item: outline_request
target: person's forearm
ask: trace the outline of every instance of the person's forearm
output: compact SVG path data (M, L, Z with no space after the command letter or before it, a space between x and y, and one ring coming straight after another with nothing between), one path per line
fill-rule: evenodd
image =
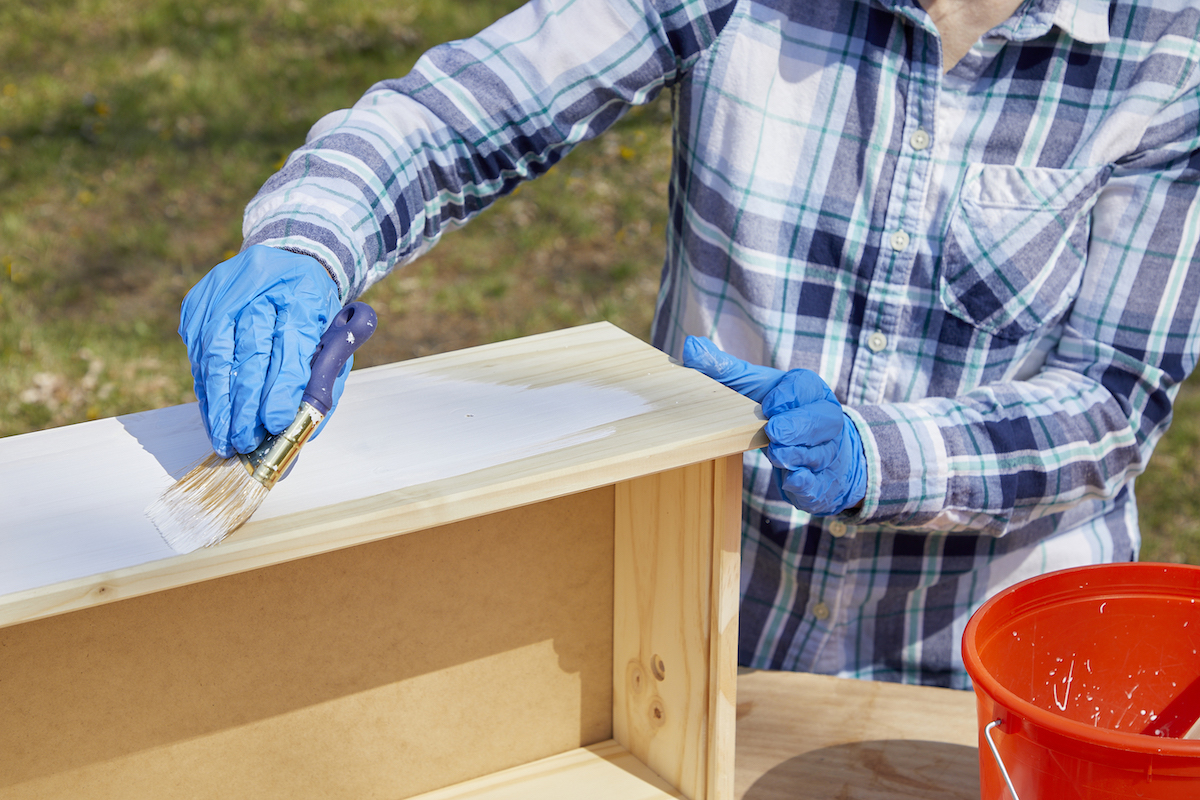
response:
M860 421L867 458L868 490L858 517L864 522L884 522L897 527L1001 535L1046 515L1067 512L1086 500L1111 501L1143 468L1167 424L1162 418L1140 433L1134 430L1126 410L1109 389L1066 370L1054 368L1029 381L990 386L957 398L929 398L915 402L856 407L847 411Z
M662 18L654 5L579 0L569 3L539 3L526 6L470 39L439 46L426 53L409 76L377 84L351 109L328 115L314 126L308 140L267 183L247 209L243 231L247 242L309 252L332 269L346 298L355 296L396 266L407 263L433 246L445 231L461 225L524 180L543 174L574 146L608 128L632 105L650 101L715 34L714 11L701 2L682 8L665 3Z

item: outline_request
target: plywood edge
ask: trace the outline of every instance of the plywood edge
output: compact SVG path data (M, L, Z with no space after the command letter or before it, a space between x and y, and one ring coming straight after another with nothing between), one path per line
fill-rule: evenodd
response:
M685 798L613 739L590 746L573 750L525 765L415 797L410 800L565 800L664 800L668 798Z

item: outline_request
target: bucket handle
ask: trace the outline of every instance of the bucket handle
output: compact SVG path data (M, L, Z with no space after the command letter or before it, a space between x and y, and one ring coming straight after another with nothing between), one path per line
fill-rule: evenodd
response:
M996 745L991 736L991 730L1002 725L1002 720L997 719L987 725L984 731L987 742L1013 800L1019 800L1018 796L1003 761Z

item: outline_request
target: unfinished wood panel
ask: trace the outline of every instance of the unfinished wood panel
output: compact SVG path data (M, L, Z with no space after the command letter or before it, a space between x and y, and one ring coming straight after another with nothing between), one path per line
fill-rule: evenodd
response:
M618 485L615 540L614 681L614 739L693 800L728 799L731 785L711 760L715 743L729 742L734 732L720 728L733 720L724 707L735 699L735 663L727 663L728 650L712 642L714 630L727 628L736 617L737 585L731 573L738 561L732 538L740 528L725 499L714 501L714 491L733 488L725 458L639 478Z
M742 503L742 457L739 453L713 462L714 476L713 515L716 526L713 539L713 563L711 597L710 667L713 677L710 681L710 695L707 781L711 798L732 798L735 784L734 765L729 755L735 748L740 566Z
M272 491L253 519L219 546L174 557L145 517L142 510L208 449L194 404L0 439L0 502L9 514L0 531L0 627L193 583L560 496L760 446L764 441L756 404L696 372L672 363L666 355L612 326L597 324L352 373L338 411L319 438L307 445L293 472Z
M571 751L445 789L423 795L413 800L667 800L685 797L612 739L599 744Z
M7 800L54 798L402 798L518 765L611 737L612 584L614 491L610 487L498 514L0 630L0 795Z
M747 671L738 678L738 694L735 797L739 800L834 800L976 800L980 797L975 702L973 692L785 672Z

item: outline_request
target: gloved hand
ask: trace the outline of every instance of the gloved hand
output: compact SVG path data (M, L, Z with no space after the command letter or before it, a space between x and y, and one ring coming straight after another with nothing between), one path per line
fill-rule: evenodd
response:
M264 246L254 246L215 267L190 290L182 305L179 332L186 346L204 424L215 451L223 457L250 452L269 434L279 433L293 420L309 377L311 359L322 334L342 306L336 285L322 264L311 257ZM334 384L334 406L340 395L352 362L347 362Z
M766 450L767 459L780 471L782 490L790 502L798 508L819 516L837 514L856 505L865 497L867 476L863 446L856 426L846 415L829 386L813 371L802 369L787 371L751 364L722 351L706 338L689 336L684 344L683 363L760 403L767 418L766 432L770 442Z

